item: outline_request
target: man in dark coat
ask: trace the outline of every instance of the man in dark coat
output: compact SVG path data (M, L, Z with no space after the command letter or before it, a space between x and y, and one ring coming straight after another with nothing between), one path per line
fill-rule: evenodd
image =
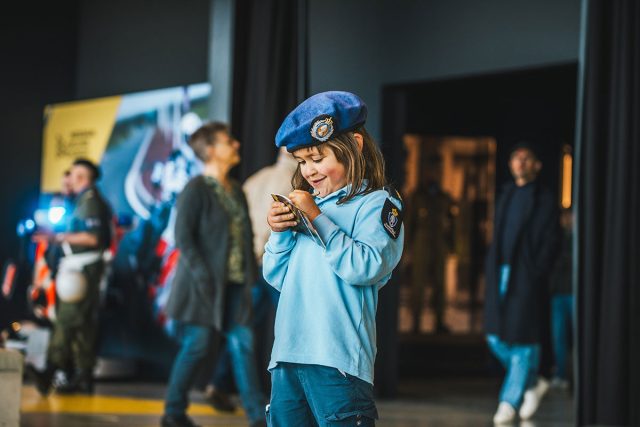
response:
M558 220L555 200L552 194L537 183L536 179L542 166L532 147L525 143L520 143L512 149L509 165L514 181L505 185L496 205L495 223L493 241L487 256L486 269L485 328L490 349L506 369L506 376L500 394L500 404L494 418L495 424L512 422L517 411L521 419L529 419L536 410L547 385L536 380L539 365L541 336L545 322L543 308L548 297L548 280L552 267L558 240Z

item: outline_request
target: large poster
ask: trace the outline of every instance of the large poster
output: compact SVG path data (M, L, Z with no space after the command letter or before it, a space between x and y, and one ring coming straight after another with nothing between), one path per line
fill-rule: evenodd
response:
M124 97L116 96L100 99L46 106L44 116L45 123L44 132L41 183L41 191L46 193L60 191L60 177L74 159L80 157L87 158L97 162L101 159L115 125L117 112Z
M168 327L163 311L178 254L174 247L173 232L174 205L177 196L189 179L200 172L202 166L186 143L188 138L206 118L210 92L209 83L46 106L45 112L41 185L43 214L35 217L36 222L64 222L64 216L53 201L61 190L63 175L77 157L87 158L100 165L102 176L97 185L113 209L117 233L112 249L109 272L102 287L100 353L102 357L125 358L151 362L153 366L166 365L171 357L167 333ZM34 280L42 279L48 283L33 283L45 290L50 286L48 275L37 270L47 266L38 256L36 251ZM56 315L50 290L42 313L51 318Z
M90 100L51 105L45 107L41 191L46 195L60 190L62 175L76 157L85 157L101 165L103 176L100 184L118 214L138 215L149 219L149 209L157 202L172 196L185 178L184 174L192 163L197 166L186 144L186 137L206 118L210 84L193 85Z

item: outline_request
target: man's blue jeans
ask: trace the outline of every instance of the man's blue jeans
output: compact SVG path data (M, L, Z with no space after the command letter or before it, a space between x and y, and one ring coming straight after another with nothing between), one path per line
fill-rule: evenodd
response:
M555 377L565 380L568 380L567 369L567 356L570 345L572 333L574 298L572 294L559 294L552 297L552 325L553 347L556 368Z
M271 372L272 380L271 402L267 410L267 422L270 427L313 426L329 426L334 425L372 427L378 417L373 397L373 386L357 377L342 373L335 368L317 365L285 363L279 363Z
M509 344L502 341L495 335L487 335L487 341L490 349L506 370L506 375L501 389L499 398L500 402L506 402L516 409L520 407L525 391L536 384L540 355L540 345L535 344L531 345Z

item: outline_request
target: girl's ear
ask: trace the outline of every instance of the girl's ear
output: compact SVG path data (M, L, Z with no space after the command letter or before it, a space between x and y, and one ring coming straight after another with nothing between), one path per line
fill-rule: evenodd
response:
M360 133L355 133L354 131L353 135L358 145L359 152L362 153L364 140L363 137Z

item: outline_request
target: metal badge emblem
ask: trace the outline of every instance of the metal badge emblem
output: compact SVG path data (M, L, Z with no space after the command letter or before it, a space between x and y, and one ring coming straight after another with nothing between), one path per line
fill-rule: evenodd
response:
M310 133L313 138L319 141L324 142L330 139L334 132L333 119L330 117L325 117L315 121L312 126Z

